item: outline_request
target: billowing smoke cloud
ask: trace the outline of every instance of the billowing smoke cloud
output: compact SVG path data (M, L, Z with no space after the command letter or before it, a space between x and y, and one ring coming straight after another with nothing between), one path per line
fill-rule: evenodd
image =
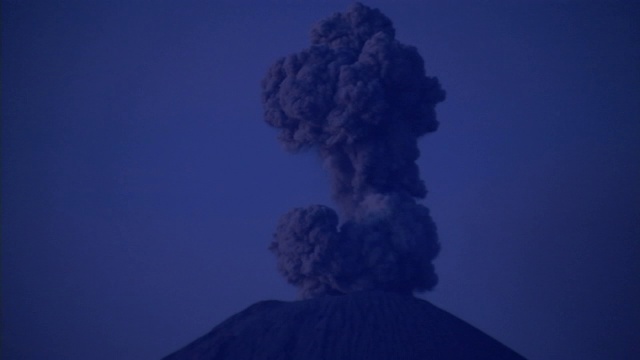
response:
M299 287L302 298L372 289L402 292L424 291L434 287L438 280L431 262L440 251L436 230L427 208L415 200L426 197L426 189L415 162L419 156L417 138L438 128L434 107L446 97L436 78L426 76L423 61L415 48L397 42L392 22L377 10L356 3L346 13L338 13L319 23L311 30L311 48L278 60L269 70L262 84L266 123L280 130L279 138L288 150L294 152L312 148L317 149L331 175L334 199L341 208L342 224L334 210L320 205L294 209L282 217L270 248L278 256L278 268L289 282Z

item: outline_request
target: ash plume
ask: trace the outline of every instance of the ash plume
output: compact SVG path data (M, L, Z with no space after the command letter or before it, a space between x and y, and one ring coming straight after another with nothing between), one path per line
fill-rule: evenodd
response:
M299 288L300 296L304 298L374 289L407 293L432 289L438 281L432 263L440 250L435 226L426 207L418 202L427 192L415 162L420 155L417 143L419 137L439 128L434 109L436 104L444 100L445 94L436 78L426 76L423 60L415 48L396 41L392 22L378 10L357 3L344 13L338 13L318 23L311 31L311 47L278 60L269 70L262 83L262 97L266 123L280 130L279 138L287 150L294 152L310 149L317 151L331 175L333 198L340 208L341 222L336 211L321 205L293 209L281 218L270 249L278 256L278 268L288 281Z

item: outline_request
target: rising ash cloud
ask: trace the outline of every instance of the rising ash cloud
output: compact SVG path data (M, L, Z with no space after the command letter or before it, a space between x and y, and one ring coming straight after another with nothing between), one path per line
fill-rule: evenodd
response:
M418 202L428 194L415 163L420 154L417 144L418 138L439 128L434 109L436 104L444 100L445 94L436 78L426 75L423 59L414 47L396 41L393 23L378 10L356 3L347 12L335 14L317 24L311 31L311 47L282 58L272 65L262 83L262 97L266 122L279 130L279 139L288 151L297 152L306 150L317 151L332 179L333 197L340 209L339 215L331 208L321 205L293 209L280 219L270 249L278 256L278 269L290 283L298 287L301 299L373 289L406 293L433 289L438 280L432 263L440 248L435 225L426 207Z

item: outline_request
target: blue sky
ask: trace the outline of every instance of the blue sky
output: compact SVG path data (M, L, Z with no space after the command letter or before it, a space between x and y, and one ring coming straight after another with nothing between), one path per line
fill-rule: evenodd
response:
M266 250L279 217L293 207L320 203L331 205L328 177L314 153L291 155L281 149L274 131L263 122L259 83L269 66L279 57L308 47L308 32L314 22L348 7L349 1L266 1L262 2L200 1L4 1L2 9L2 357L8 359L125 359L158 358L188 343L231 315L262 299L295 300L295 291L276 273L274 256ZM530 359L632 359L640 353L640 311L636 303L640 293L640 137L640 8L637 2L532 1L432 1L370 1L394 22L400 42L416 46L425 60L427 73L439 78L449 97L437 107L440 130L420 140L420 170L430 192L425 201L437 224L443 249L435 264L441 281L433 292L419 295L473 324Z

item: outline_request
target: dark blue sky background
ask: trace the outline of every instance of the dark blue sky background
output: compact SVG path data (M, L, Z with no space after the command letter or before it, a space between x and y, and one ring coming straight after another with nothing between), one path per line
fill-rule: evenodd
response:
M276 58L308 47L308 31L314 22L349 6L350 1L132 1L2 1L2 359L152 359L166 355L208 331L219 322L261 299L295 299L295 291L275 272L275 258L266 249L279 216L294 207L318 203L330 204L328 178L314 154L289 155L279 147L275 131L262 122L259 81ZM428 74L439 77L449 98L437 108L441 129L421 140L419 166L430 192L426 200L439 229L443 250L435 264L441 280L434 292L419 295L471 323L531 359L637 359L640 354L640 74L640 4L636 2L530 1L369 1L394 21L399 41L416 46L424 58Z

